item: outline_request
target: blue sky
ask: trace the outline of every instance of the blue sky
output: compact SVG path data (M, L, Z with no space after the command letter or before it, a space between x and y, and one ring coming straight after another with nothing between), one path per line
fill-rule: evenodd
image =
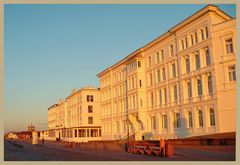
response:
M99 85L97 74L132 52L156 38L178 23L202 8L205 4L197 5L197 4L192 5L5 5L4 12L4 94L4 109L5 131L11 131L26 130L28 124L33 123L47 123L47 108L59 100L68 96L73 88L77 89L83 86L91 85L98 87ZM224 11L234 18L236 14L236 9L235 5L217 5ZM37 124L37 129L47 129L46 125Z

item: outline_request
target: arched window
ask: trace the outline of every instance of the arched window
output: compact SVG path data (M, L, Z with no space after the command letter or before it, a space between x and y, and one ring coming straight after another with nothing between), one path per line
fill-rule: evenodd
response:
M198 95L199 96L203 95L202 94L202 83L201 79L198 79L197 81Z
M201 29L201 39L204 40L205 39L204 36L204 29Z
M212 94L213 92L212 81L212 77L210 76L212 75L208 76L208 90L209 94Z
M199 69L200 67L200 57L199 52L197 52L195 57L196 69Z
M174 101L177 101L178 98L177 93L177 85L174 85Z
M189 57L187 57L185 62L186 64L186 72L189 73L190 71L190 64Z
M155 116L151 116L151 129L154 129L155 131L156 127L156 117Z
M205 25L205 33L207 39L209 35L208 32L208 27L209 26Z
M191 79L188 83L187 81L188 94L188 98L191 98L192 96L192 92Z
M215 117L213 108L210 108L209 112L210 118L210 124L211 126L215 126Z
M158 51L156 54L156 60L158 64L160 61L160 55Z
M207 48L205 52L206 56L206 66L209 66L211 62L210 57L209 49Z
M181 120L180 113L175 113L174 116L174 124L175 128L180 128L181 126Z
M190 110L188 113L188 121L189 127L192 127L193 126L192 121L192 112Z
M161 60L164 61L164 50L162 48L161 53Z
M203 114L201 110L198 111L199 127L203 127Z
M162 68L162 72L163 80L166 80L165 68Z
M195 40L195 44L198 43L198 35L196 30L194 33Z
M172 65L172 73L173 77L176 77L176 67L174 62Z

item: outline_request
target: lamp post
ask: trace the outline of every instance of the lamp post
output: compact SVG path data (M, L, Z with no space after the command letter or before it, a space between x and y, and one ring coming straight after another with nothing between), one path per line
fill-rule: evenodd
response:
M125 104L126 112L126 119L127 131L128 145L129 143L129 123L128 108L128 92L127 77L127 65L125 65L125 87L126 101L126 106Z

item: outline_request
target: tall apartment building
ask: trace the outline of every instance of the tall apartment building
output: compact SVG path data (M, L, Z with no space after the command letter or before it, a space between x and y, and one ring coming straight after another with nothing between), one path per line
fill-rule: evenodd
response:
M91 140L101 140L100 112L99 106L100 102L99 89L91 87L84 87L79 90L74 89L71 93L65 100L61 100L56 104L48 108L48 132L49 140L54 140L58 139L66 141L85 142Z
M232 18L217 7L218 6L208 5L172 28L162 35L124 58L110 67L98 74L100 82L102 139L120 139L126 137L128 133L135 135L135 139L157 139L161 138L186 137L200 135L235 131L236 127L236 73L235 69L236 61L236 50L235 46L236 34L236 20Z

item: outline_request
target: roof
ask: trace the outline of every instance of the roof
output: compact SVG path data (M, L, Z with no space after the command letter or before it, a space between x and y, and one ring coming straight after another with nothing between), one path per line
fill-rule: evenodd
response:
M54 104L48 108L48 110L52 109L54 107L58 106L58 104Z
M128 59L134 56L151 47L167 38L180 29L186 26L190 23L198 19L206 14L210 12L212 12L226 20L229 20L233 18L218 8L219 7L211 4L209 4L195 13L188 17L187 18L171 28L167 31L157 38L148 43L144 46L138 49L127 56L121 60L104 70L98 74L96 75L99 77L103 75L112 69L122 64Z
M79 90L73 89L70 95L65 98L67 99L80 92L83 90L99 90L99 88L91 86L84 86L86 87L81 87Z

